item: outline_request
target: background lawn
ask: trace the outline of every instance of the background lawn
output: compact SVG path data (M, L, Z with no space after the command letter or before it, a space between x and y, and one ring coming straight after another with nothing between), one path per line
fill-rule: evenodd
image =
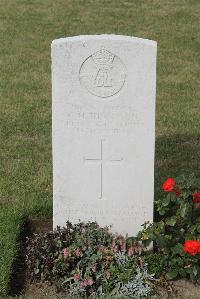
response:
M156 198L160 193L160 184L166 176L193 172L200 177L200 91L199 87L200 39L200 0L194 0L151 0L143 0L137 1L129 0L0 0L0 62L1 66L0 81L1 108L0 113L0 216L0 292L4 293L7 287L12 261L17 249L17 239L22 221L24 216L43 216L52 217L52 168L51 145L51 89L50 44L53 39L72 35L110 33L130 35L156 40L158 44L157 91L155 182Z

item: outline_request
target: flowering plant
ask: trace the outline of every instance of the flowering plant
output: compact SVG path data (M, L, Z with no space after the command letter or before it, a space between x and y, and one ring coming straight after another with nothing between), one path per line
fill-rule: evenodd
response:
M172 279L176 277L186 277L189 275L192 280L200 280L200 180L191 175L192 176L186 177L182 176L175 179L171 177L166 180L162 185L162 189L164 193L164 198L156 201L156 209L159 214L159 220L153 224L145 223L142 230L138 235L138 239L142 241L146 247L153 240L155 251L162 253L160 261L168 279Z
M200 253L200 241L190 240L188 242L187 240L184 244L184 252L189 253L189 254L194 256Z
M68 221L65 228L58 228L51 232L41 235L35 235L33 239L27 239L27 251L26 262L30 279L33 281L48 282L56 287L58 291L62 291L76 298L103 295L111 292L116 295L122 295L126 298L148 296L152 291L152 282L153 276L149 274L146 262L141 255L143 251L143 246L136 241L135 238L127 237L111 233L108 227L101 228L96 222L92 223L83 223L73 224Z

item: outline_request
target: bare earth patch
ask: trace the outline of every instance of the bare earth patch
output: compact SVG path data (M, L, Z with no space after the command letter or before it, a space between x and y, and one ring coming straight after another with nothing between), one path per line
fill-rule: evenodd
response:
M169 298L178 299L200 299L200 286L195 285L192 283L188 281L184 280L177 280L172 283L173 293L170 294L165 290L161 288L158 291L159 295L156 295L151 298L153 299L165 299ZM63 298L67 299L67 297L61 294L58 294L54 288L46 284L31 284L27 283L25 290L23 292L23 297L27 298L46 298L51 299L58 298L56 299ZM110 298L111 299L109 296L108 299Z
M32 218L34 219L30 219L31 234L32 233L42 234L52 230L53 226L53 221L50 219L44 219Z
M174 289L176 290L180 297L181 298L188 298L193 299L191 298L199 299L200 297L200 285L195 285L191 282L186 280L178 280L174 282L173 283Z

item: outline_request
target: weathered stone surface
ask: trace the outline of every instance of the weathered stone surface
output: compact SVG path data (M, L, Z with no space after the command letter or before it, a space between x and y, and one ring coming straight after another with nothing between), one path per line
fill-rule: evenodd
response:
M141 228L141 224L148 220L153 220L154 168L155 116L156 64L156 42L148 40L131 37L111 35L101 35L97 36L81 36L58 39L52 42L52 82L53 104L53 177L54 199L54 226L59 225L63 226L68 219L73 222L95 220L101 225L113 225L113 231L125 234L134 234Z

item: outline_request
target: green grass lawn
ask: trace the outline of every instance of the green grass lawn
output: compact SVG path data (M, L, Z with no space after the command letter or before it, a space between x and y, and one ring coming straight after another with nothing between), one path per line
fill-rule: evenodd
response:
M199 85L200 45L200 0L194 0L164 0L141 1L127 0L0 0L0 62L1 66L0 79L1 110L0 115L0 209L0 292L5 293L9 281L10 267L17 250L17 240L23 216L52 216L52 168L51 145L51 89L50 46L52 40L60 37L83 34L91 34L110 33L130 35L156 40L158 44L156 133L155 183L156 197L160 194L160 185L165 176L172 175L194 173L200 177L200 92Z

